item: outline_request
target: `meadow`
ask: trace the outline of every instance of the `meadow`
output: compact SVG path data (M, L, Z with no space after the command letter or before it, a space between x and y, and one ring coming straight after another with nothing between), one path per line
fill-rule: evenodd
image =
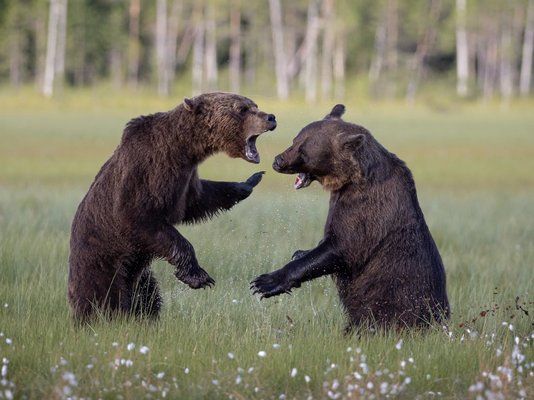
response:
M121 96L102 92L66 93L50 102L27 93L0 91L0 398L192 398L272 399L335 398L534 398L534 116L532 103L496 104L447 103L438 107L429 102L413 105L348 101L345 119L367 126L389 150L407 162L415 177L422 208L445 263L452 314L448 323L425 332L411 331L343 336L344 318L332 280L328 277L309 282L289 295L261 301L249 291L249 281L257 275L281 267L296 249L312 248L321 238L329 195L316 185L297 192L292 189L294 177L276 174L270 167L273 157L287 147L300 127L327 114L333 104L306 105L296 101L283 104L251 94L263 110L276 114L280 127L257 140L262 160L259 166L217 155L201 166L201 177L217 180L243 180L258 169L268 171L251 197L226 214L200 225L179 228L194 245L201 264L217 282L213 289L195 291L176 281L171 266L158 260L153 266L163 291L164 307L160 322L154 324L133 320L98 321L80 330L72 325L66 294L69 227L78 204L98 170L117 145L124 125L133 116L172 108L183 96L162 100L149 95Z

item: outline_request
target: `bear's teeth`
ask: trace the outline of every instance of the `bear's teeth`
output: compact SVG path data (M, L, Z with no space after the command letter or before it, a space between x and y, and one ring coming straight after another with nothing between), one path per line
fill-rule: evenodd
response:
M299 189L302 183L302 178L301 180L300 175L301 174L297 175L296 180L294 184L294 188L297 189Z

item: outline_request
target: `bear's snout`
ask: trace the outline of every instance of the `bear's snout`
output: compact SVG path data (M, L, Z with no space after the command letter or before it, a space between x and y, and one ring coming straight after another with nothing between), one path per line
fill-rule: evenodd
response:
M269 128L270 131L274 130L277 126L277 123L276 118L274 114L267 114L266 118L267 122L269 122L271 126Z
M273 162L273 169L278 172L286 172L285 169L287 168L287 164L283 156L283 154L279 154L281 155L276 156Z

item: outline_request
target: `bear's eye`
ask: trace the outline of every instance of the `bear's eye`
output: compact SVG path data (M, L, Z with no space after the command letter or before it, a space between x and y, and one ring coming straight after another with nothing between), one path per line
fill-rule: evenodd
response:
M248 112L249 108L247 106L243 106L239 109L239 113L242 114L246 114Z

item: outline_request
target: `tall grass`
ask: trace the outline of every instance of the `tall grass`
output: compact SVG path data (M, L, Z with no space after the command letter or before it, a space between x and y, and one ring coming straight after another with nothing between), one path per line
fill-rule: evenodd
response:
M306 108L290 104L282 107L265 100L278 117L279 129L258 141L266 177L250 198L228 213L201 225L179 227L197 250L199 261L217 281L214 289L195 291L176 281L168 263L156 262L153 267L163 292L164 306L161 320L155 324L132 320L99 321L80 330L71 323L66 293L69 228L75 210L96 171L117 144L125 120L138 114L135 105L116 111L99 110L85 111L78 107L55 106L31 112L11 111L0 113L0 353L1 362L0 397L55 398L307 398L377 398L388 395L455 398L498 395L527 398L534 395L533 297L534 221L534 136L534 116L496 108L449 111L445 114L418 108L401 112L389 105L348 107L347 119L367 125L388 148L407 161L414 172L426 218L440 249L446 267L452 316L446 327L438 326L428 332L391 332L344 337L344 318L332 280L324 278L305 284L292 295L261 301L250 294L249 281L255 276L282 266L296 249L313 247L320 239L327 209L328 195L315 186L299 192L292 191L292 177L274 174L268 165L304 124L325 114L330 106ZM243 179L259 167L218 155L201 167L201 175L213 179Z

